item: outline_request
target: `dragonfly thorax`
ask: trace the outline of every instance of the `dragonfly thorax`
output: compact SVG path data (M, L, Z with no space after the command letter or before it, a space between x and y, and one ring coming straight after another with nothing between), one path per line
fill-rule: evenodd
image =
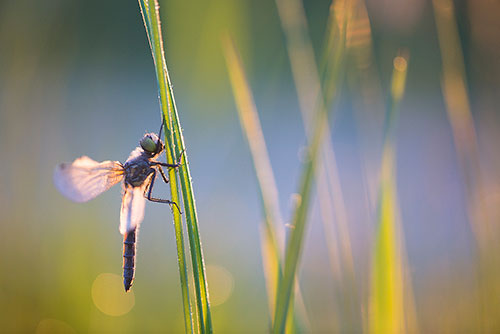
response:
M141 156L126 162L124 166L125 172L125 183L129 184L135 187L141 186L148 177L154 170L150 165L149 160Z

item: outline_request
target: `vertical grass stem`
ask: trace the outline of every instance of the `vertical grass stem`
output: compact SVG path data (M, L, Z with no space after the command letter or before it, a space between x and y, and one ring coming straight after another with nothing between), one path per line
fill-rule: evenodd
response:
M148 0L139 0L140 5L153 56L159 88L159 94L165 129L166 154L168 163L175 163L183 151L181 164L179 168L180 188L182 192L192 263L195 289L199 331L203 333L212 333L212 325L210 311L209 299L202 248L199 234L197 214L192 186L188 160L171 84L165 59L161 29L158 0L154 0L151 4ZM186 332L192 332L192 321L188 290L187 272L184 253L181 218L180 213L173 209L175 230L178 247L179 260L184 308L184 314L186 326ZM179 204L178 188L175 169L169 171L172 200Z

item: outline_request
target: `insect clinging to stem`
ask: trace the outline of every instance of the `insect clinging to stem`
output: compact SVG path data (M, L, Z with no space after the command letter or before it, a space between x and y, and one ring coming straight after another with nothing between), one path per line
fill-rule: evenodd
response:
M123 274L125 291L129 290L134 280L135 270L136 238L140 224L143 219L146 199L153 202L168 204L176 207L181 214L178 204L170 200L153 197L152 192L157 173L159 173L165 183L170 182L162 168L179 168L183 151L174 164L170 164L157 161L157 159L164 149L164 145L160 138L163 127L163 121L158 134L152 133L146 133L140 141L140 146L132 151L125 163L117 161L109 161L97 162L86 156L82 156L71 163L63 163L56 166L54 173L54 184L61 193L72 201L79 202L89 201L123 180L123 190L120 217L120 233L124 236L123 247Z

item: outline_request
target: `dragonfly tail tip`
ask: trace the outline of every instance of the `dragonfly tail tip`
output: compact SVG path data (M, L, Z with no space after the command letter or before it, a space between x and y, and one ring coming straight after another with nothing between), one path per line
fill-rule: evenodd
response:
M124 280L124 286L125 292L128 292L130 289L132 285L132 281L125 279Z

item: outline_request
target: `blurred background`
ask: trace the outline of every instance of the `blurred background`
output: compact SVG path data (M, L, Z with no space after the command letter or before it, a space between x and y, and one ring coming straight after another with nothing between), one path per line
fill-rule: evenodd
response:
M346 224L349 242L354 276L350 290L344 289L336 267L331 265L331 248L315 201L311 213L299 272L305 318L303 331L328 332L366 329L370 283L370 271L377 218L377 190L382 151L382 128L394 57L402 47L410 54L405 97L401 104L395 133L397 197L406 283L408 330L425 332L500 331L500 228L500 111L500 2L484 0L439 1L413 0L359 0L351 28L345 74L331 119L331 142L334 149ZM0 5L0 153L0 332L171 332L184 330L173 224L167 207L148 202L139 237L136 280L131 293L124 295L121 280L122 238L118 231L121 194L119 185L86 204L74 204L58 193L51 182L54 165L86 155L96 160L125 160L146 131L158 131L160 119L155 72L137 2L1 0ZM300 157L306 142L284 34L275 2L258 0L164 1L160 1L167 59L190 161L213 308L212 313L215 332L266 332L270 322L260 248L259 228L263 216L250 153L239 123L221 45L221 36L228 31L239 48L258 110L277 183L282 214L288 224L300 173ZM321 55L331 0L303 1L310 36L317 58ZM160 185L155 190L159 197L169 198L169 187ZM446 16L456 23L456 34L448 28Z

